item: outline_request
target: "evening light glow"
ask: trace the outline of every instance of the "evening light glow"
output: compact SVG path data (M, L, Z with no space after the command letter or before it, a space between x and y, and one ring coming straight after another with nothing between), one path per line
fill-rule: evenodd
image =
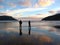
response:
M5 13L6 14L10 16L17 17L17 18L20 17L30 17L28 16L32 17L36 17L35 16L39 17L43 15L45 16L42 17L46 17L48 14L48 16L54 14L60 10L60 5L59 7L60 1L58 0L0 0L0 13ZM42 15L40 15L41 13ZM2 14L0 14L0 15L1 15ZM38 14L39 14L39 15L38 16Z

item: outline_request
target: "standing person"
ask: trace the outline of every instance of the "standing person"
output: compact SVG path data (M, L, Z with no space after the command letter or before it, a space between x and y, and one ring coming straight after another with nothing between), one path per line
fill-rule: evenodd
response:
M31 23L32 22L28 21L29 28L29 32L28 32L30 36L31 30Z
M22 35L22 21L20 19L19 24L20 35Z

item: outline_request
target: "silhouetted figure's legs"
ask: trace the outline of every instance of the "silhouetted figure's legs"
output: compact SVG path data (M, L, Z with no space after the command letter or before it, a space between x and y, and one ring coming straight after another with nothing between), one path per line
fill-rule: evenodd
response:
M29 27L29 36L31 33L31 27Z
M20 27L19 26L20 33L18 34L22 35L22 21L20 19L19 23Z
M30 35L31 31L31 22L30 21L28 22L29 26L29 30L28 34Z

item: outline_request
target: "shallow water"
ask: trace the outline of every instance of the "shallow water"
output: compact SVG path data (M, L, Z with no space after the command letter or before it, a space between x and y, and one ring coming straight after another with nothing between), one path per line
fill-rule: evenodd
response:
M43 21L33 22L32 20L31 25L31 35L36 35L34 36L40 35L45 37L46 36L51 37L49 38L53 38L50 40L54 40L54 45L58 43L60 43L60 29L58 28L53 27L55 26L59 26L60 25L60 21ZM0 37L3 36L7 35L6 36L12 35L13 37L14 35L19 36L19 32L20 34L19 29L19 22L15 21L7 21L9 22L6 21L2 22L1 20L0 23ZM28 26L28 22L26 21L27 22L23 21L22 26L22 31L23 35L26 34L28 35L28 28L29 30ZM48 38L47 37L47 39L48 39Z
M43 34L46 33L44 34L48 33L52 33L56 35L60 35L60 29L58 28L53 27L55 26L59 26L60 25L60 21L43 21L39 22L31 22L31 36L32 34L36 35L36 34L40 35L41 33ZM15 21L10 21L12 22L8 21L9 22L5 21L5 22L0 21L0 33L1 31L4 32L4 31L8 33L8 32L12 33L10 32L15 32L19 33L19 22ZM28 26L28 22L26 21L27 22L23 21L22 26L22 31L24 34L28 34L29 27Z

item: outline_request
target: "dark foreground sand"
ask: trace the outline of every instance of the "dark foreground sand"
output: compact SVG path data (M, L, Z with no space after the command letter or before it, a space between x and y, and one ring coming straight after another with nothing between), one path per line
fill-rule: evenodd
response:
M26 35L28 34L19 35L19 33L15 33L11 32L13 33L0 33L0 45L59 45L59 43L55 44L54 39L51 38L51 37L44 35Z

